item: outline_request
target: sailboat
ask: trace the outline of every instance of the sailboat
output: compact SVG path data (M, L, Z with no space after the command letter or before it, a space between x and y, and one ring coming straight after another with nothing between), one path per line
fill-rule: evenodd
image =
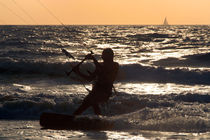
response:
M167 19L167 17L165 17L163 25L169 25Z

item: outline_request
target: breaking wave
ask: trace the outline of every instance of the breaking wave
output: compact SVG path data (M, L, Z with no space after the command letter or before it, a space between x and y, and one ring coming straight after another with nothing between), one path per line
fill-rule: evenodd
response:
M182 59L175 58L171 57L170 58L162 59L154 62L152 63L158 66L176 67L182 66L183 67L205 67L209 68L210 67L210 63L209 61L210 57L210 53L204 53L200 54L188 55L182 57Z
M167 83L192 84L210 84L210 72L208 71L193 70L185 69L178 69L168 70L160 67L156 68L155 67L143 66L139 64L127 64L125 65L121 65L120 68L118 76L118 81L136 82L146 82ZM0 68L1 74L7 75L7 74L11 75L12 74L27 74L33 76L35 73L36 77L37 75L44 76L42 75L51 76L65 76L65 72L71 70L71 66L69 65L76 65L77 63L75 62L70 64L69 62L63 63L56 62L54 63L39 61L13 61L8 59L8 60L5 59L0 61ZM94 69L93 65L89 63L85 63L81 68L84 73L88 70L92 71Z

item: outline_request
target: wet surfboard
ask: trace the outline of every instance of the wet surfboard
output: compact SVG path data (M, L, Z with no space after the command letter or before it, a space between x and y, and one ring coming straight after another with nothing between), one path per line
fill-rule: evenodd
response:
M45 112L41 114L40 119L40 125L45 129L56 129L81 130L109 130L113 128L113 122L110 121L102 117L94 116L82 116L84 115L79 116L65 115L67 114L50 113Z

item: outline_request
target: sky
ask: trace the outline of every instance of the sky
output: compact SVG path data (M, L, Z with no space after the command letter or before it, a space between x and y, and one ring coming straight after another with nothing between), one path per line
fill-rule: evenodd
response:
M127 24L144 25L153 24L158 25L163 23L165 17L167 17L169 24L173 25L198 24L205 24L210 25L210 0L0 0L0 24L15 25L24 24L31 25L35 24L46 25L44 24L51 25L60 24L62 23L67 25L84 24L101 24L105 25L114 24ZM43 4L45 7L44 9Z

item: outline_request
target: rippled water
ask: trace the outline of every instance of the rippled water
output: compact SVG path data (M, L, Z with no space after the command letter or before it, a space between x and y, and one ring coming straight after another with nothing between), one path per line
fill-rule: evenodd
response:
M115 53L115 61L120 62L120 70L115 85L117 91L107 104L101 106L103 114L108 117L108 120L114 122L115 126L112 131L104 132L115 140L114 134L118 138L129 138L133 137L149 139L154 137L147 137L141 130L149 131L149 135L155 135L155 131L173 131L168 136L165 132L163 138L167 138L175 134L181 136L177 132L190 133L180 138L190 137L195 138L193 133L200 136L197 132L205 132L203 137L207 137L210 129L210 93L210 65L209 61L210 55L209 51L210 47L210 26L123 26L66 26L69 31L65 28L61 26L0 26L0 118L5 127L7 124L14 125L10 128L0 129L0 134L7 133L8 137L12 137L10 132L16 132L16 125L21 132L37 138L34 134L29 134L29 129L22 128L22 123L15 122L10 120L38 120L41 113L47 111L70 114L79 106L82 100L88 93L74 74L69 77L65 76L65 71L69 71L72 65L76 64L83 59L85 55L93 51L96 58L101 61L100 55L103 49L109 47L113 49ZM61 137L70 138L71 136L80 137L80 134L74 131L70 135L65 131L49 131L50 134L55 134L53 138ZM95 69L89 60L82 65L81 70L84 72ZM62 52L61 48L68 50L77 60L68 59ZM37 131L41 127L36 123L29 121L30 126L30 130ZM48 135L48 131L39 131L39 137ZM90 108L84 114L89 115L94 114ZM91 88L91 83L85 83L85 87ZM93 133L100 137L105 138L103 134ZM81 137L86 138L82 133ZM87 134L92 136L92 132ZM22 138L27 138L25 134Z

